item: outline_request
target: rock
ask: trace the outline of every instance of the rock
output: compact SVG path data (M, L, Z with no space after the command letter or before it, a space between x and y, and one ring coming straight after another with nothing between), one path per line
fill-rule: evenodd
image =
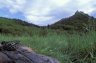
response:
M18 40L17 42L15 41L5 42L5 41L1 43L1 47L0 48L1 48L0 55L0 60L1 62L0 63L9 63L7 62L12 63L61 63L59 61L53 58L40 54L38 54L31 49L31 48L24 46L19 43L18 44Z
M14 63L14 60L13 62L10 58L9 59L7 55L6 55L2 52L0 52L0 63Z

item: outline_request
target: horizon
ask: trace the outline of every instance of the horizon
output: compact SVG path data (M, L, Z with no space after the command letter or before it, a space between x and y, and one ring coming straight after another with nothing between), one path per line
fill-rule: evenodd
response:
M13 0L15 1L11 0L0 0L0 17L12 18L19 19L23 20L27 22L41 26L46 26L44 25L52 24L63 18L69 17L74 14L77 10L80 11L81 11L90 15L91 16L92 16L96 17L96 7L95 9L96 3L95 3L96 1L95 0L91 1L93 0L84 1L82 0L74 0L74 3L73 0L64 0L66 1L60 0L46 0L48 1L42 0L38 0L40 1L34 0L36 1L31 0L27 1L27 0L20 1L22 0Z

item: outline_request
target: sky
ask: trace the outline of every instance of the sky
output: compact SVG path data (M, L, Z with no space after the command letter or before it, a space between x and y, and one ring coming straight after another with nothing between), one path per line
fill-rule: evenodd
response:
M37 25L44 26L50 24L52 24L61 19L64 18L68 17L72 15L78 10L78 11L82 11L92 16L96 17L96 0L0 0L0 17L16 18L24 20L30 23L36 24Z

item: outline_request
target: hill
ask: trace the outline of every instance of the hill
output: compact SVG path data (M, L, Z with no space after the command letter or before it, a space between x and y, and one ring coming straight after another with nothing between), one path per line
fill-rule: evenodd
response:
M68 30L72 32L72 30L81 30L81 31L86 29L91 30L92 28L94 29L96 25L96 18L93 17L88 15L89 14L86 14L82 12L77 11L74 15L67 18L64 18L57 22L51 25L46 26L42 26L42 27L32 24L30 24L26 22L21 20L15 19L4 18L0 17L0 41L5 41L20 40L23 44L28 46L32 48L32 50L35 50L36 52L44 54L48 56L51 56L58 59L61 63L96 63L96 31L89 31L89 32L85 34L81 32L80 34L76 32L75 34L75 32L72 34L66 33L65 29L66 30ZM22 36L19 35L24 35Z
M70 30L86 30L84 29L88 30L91 29L89 30L94 29L96 29L96 18L92 17L94 16L88 16L90 15L83 13L85 12L77 11L76 12L73 16L66 18L64 18L57 22L47 27L49 27L53 29L57 29Z
M96 18L93 17L88 15L89 14L86 14L80 11L77 11L74 15L67 18L64 18L57 22L51 25L45 26L40 26L30 23L26 23L28 22L18 19L12 19L8 18L0 17L0 34L6 34L21 35L36 35L34 34L44 35L49 34L46 32L50 32L48 33L55 31L53 32L58 32L58 29L60 33L62 29L64 31L65 30L69 31L67 30L72 31L72 30L79 31L86 31L95 29L96 31Z
M39 26L32 24L26 22L19 19L12 19L1 17L0 18L0 33L7 34L16 34L14 35L18 34L16 35L25 34L30 34L31 36L32 32L32 31L36 30L34 29L38 30Z

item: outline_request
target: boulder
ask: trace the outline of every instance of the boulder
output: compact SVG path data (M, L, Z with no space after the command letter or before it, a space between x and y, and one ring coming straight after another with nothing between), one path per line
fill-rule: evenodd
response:
M40 54L38 54L32 50L32 49L21 44L20 43L19 41L7 41L9 42L4 41L2 43L1 41L0 48L0 63L61 63L59 61L53 58Z

